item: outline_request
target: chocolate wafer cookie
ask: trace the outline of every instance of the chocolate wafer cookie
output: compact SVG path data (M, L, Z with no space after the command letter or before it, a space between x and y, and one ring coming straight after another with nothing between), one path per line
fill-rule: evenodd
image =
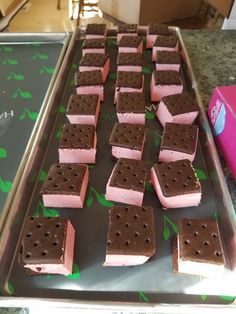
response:
M154 165L151 171L151 177L153 185L160 201L164 208L175 208L182 207L195 206L199 205L201 198L201 186L190 161L186 159L173 162L162 163Z
M220 276L224 271L225 259L218 226L216 220L208 219L190 219L184 218L179 221L178 228L179 232L177 237L176 246L174 249L174 263L177 267L178 272L204 276Z
M98 53L86 53L82 58L79 63L79 66L96 67L104 67L105 64L109 57L108 54Z
M142 205L143 197L145 189L145 185L148 173L147 169L147 165L146 161L129 159L125 158L120 158L114 168L107 184L106 191L106 198L110 200L140 206Z
M132 72L118 71L117 76L116 87L118 88L125 87L138 89L142 88L143 79L142 74L143 73L137 72Z
M159 35L154 43L154 47L163 47L172 48L176 47L176 46L178 42L177 36L174 35L168 36Z
M137 24L129 24L121 23L123 24L119 24L117 28L117 32L120 33L137 33L138 28Z
M157 23L149 23L148 25L148 29L147 33L151 35L169 35L170 33L168 26L168 25Z
M123 123L115 123L109 140L109 144L112 145L112 155L118 159L123 157L128 158L140 160L142 156L146 132L145 127L142 125Z
M72 273L73 258L74 252L74 244L75 232L73 226L67 218L57 217L27 217L25 224L18 255L19 264L23 266L30 271L31 274L60 274L67 275Z
M119 47L125 47L134 48L138 48L140 44L141 42L142 44L142 38L137 36L129 37L131 36L123 36L120 41L119 43Z
M191 95L187 92L183 92L183 93L163 97L158 107L156 115L163 126L165 126L165 123L168 122L187 124L192 124L196 118L199 112L199 109L195 101Z
M82 48L84 49L93 48L105 48L105 41L106 43L105 39L99 38L95 39L85 39L83 42Z
M66 115L71 124L90 124L96 126L99 112L100 108L100 104L99 97L97 94L82 94L80 95L71 95L68 103L66 111Z
M157 63L162 64L180 64L181 60L179 52L175 51L159 51L157 54L156 61Z
M118 56L117 61L117 65L130 65L141 66L142 64L142 54L140 53L119 53Z
M52 165L49 171L46 179L43 184L41 188L40 193L42 195L43 201L45 207L56 207L75 208L79 208L83 207L84 199L88 183L88 169L87 165L73 164L68 164L64 163L62 164L58 163Z
M177 161L175 160L187 159L193 161L195 157L197 144L198 134L199 128L195 125L182 124L172 123L166 123L165 125L161 142L159 157L159 161L164 162Z
M85 125L71 124L67 123L63 127L61 138L59 144L59 159L61 163L67 162L72 163L94 163L96 155L96 147L97 139L95 127L92 125L83 124Z
M107 241L105 266L131 266L145 263L148 259L154 255L156 251L156 244L154 224L154 212L152 207L124 206L115 206L109 210L109 220Z
M90 36L92 35L99 36L103 36L103 38L106 34L106 24L101 24L91 23L86 25L86 29L85 31L86 37L87 39L89 35ZM92 37L89 37L90 38Z

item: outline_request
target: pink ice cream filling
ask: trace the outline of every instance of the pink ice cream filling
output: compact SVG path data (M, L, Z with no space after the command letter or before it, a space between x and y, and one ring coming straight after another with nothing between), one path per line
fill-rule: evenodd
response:
M106 32L104 35L100 35L88 34L90 35L86 34L85 37L87 39L105 39L106 37Z
M117 115L119 123L123 123L138 124L144 125L145 123L145 114L143 113L117 113Z
M143 264L150 258L149 256L135 255L129 255L107 254L105 259L104 266L133 266Z
M137 35L137 33L118 33L117 36L117 43L119 43L122 37L125 36L131 36L136 37Z
M142 192L120 188L110 186L111 177L112 177L114 169L113 169L112 173L109 179L106 187L106 191L105 198L108 200L114 201L127 204L140 206L142 205L144 193Z
M156 70L161 70L159 71L166 70L171 70L179 72L180 68L180 64L160 64L156 63Z
M143 142L141 150L132 149L116 146L112 146L112 154L115 158L119 159L120 158L127 158L131 159L140 160L142 159L143 148L144 146L144 142Z
M193 154L189 154L177 151L165 149L161 149L159 155L159 161L164 162L169 162L186 159L190 160L191 162L194 160L196 152L196 147L195 150Z
M147 34L146 41L146 46L147 50L149 48L153 48L154 43L156 40L158 35L155 35Z
M140 88L124 87L116 87L115 92L114 102L116 105L118 94L118 93L127 92L143 92L144 78L144 76L142 76L142 87Z
M143 42L140 42L139 46L137 47L120 47L119 45L118 49L118 53L142 53L143 49Z
M202 262L198 261L184 260L180 258L180 250L179 239L179 235L177 235L177 256L178 268L178 272L188 274L192 274L207 277L215 277L217 273L217 275L221 275L225 272L225 268L224 264L216 264L202 261Z
M93 86L80 86L76 87L76 90L77 94L95 94L99 95L99 98L103 103L104 99L104 86L102 85L97 85Z
M152 168L151 171L151 180L157 195L161 203L164 208L179 208L184 207L197 206L200 204L201 198L201 192L196 193L192 193L181 195L169 197L165 197L162 192L158 179L155 172L154 168Z
M151 101L159 101L165 96L173 95L182 93L183 89L183 85L155 85L154 82L154 78L152 74L152 77L150 87L151 97Z
M66 239L64 257L64 262L61 264L40 264L42 263L36 264L28 264L24 265L24 267L30 269L35 272L37 273L48 274L58 274L67 275L72 274L73 265L74 247L75 235L75 231L73 227L69 221L68 223Z
M198 111L189 112L176 115L172 116L167 107L162 100L159 104L156 114L156 115L163 127L164 127L166 122L178 123L183 124L192 124L196 118L198 114Z
M101 71L102 77L103 82L105 82L109 73L110 63L109 58L108 58L103 67L91 66L79 66L79 71L81 72L85 72L99 70Z
M83 56L87 53L101 53L105 54L105 48L83 48L82 51L82 56Z
M178 51L178 41L175 47L158 47L154 46L152 50L152 61L154 62L158 61L156 60L157 56L157 52L160 51Z
M68 119L71 124L85 124L92 125L96 126L97 124L98 117L100 110L100 102L98 98L98 102L96 108L95 115L89 115L73 114L68 114L66 115Z
M142 72L142 67L138 65L118 65L117 67L117 71L135 72Z
M79 195L73 195L63 194L63 190L61 194L44 194L42 195L43 201L44 206L47 207L70 208L83 208L83 205L85 196L87 189L89 179L88 170L89 169L87 169L84 176L81 189Z

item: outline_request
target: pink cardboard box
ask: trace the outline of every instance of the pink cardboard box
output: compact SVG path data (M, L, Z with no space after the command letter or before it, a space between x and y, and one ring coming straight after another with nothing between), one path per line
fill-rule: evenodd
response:
M236 151L236 137L234 136L236 133L236 86L224 86L222 87L218 87L214 90L213 94L208 110L208 116L210 123L212 127L214 138L216 143L223 155L227 164L233 175L236 180L236 157L235 159Z

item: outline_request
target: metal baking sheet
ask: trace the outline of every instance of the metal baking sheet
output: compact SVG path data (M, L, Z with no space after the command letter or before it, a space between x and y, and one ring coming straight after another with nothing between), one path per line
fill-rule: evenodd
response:
M90 183L83 209L45 209L39 195L39 190L51 164L58 161L57 149L63 124L67 121L64 112L70 95L75 92L74 83L74 75L81 57L81 41L79 34L75 34L71 43L55 86L55 96L48 105L48 115L38 133L31 159L25 171L4 230L0 248L0 260L1 266L0 283L5 302L15 299L16 305L21 296L28 303L30 298L53 299L54 304L60 305L63 299L69 299L68 304L82 306L87 303L105 307L112 304L120 308L125 305L145 304L147 310L154 305L167 304L210 304L225 305L233 302L236 294L234 282L235 272L231 271L233 256L229 250L228 244L235 233L235 224L231 219L234 212L222 174L219 162L205 115L203 109L199 118L200 135L196 158L194 165L201 181L203 193L201 205L197 207L163 210L151 186L148 183L143 204L154 206L156 214L157 255L145 264L134 267L103 267L108 223L108 210L112 203L105 200L104 196L106 184L115 163L111 158L111 150L108 141L112 128L116 120L115 108L113 102L115 88L117 47L115 38L109 36L107 50L111 59L110 74L105 86L105 100L102 105L97 128L98 140L96 164L89 169ZM73 275L68 277L58 275L48 276L28 276L17 262L17 254L20 236L24 220L27 215L43 215L48 216L57 214L69 217L76 230L76 242ZM193 276L173 273L172 262L171 240L177 231L177 223L180 217L210 217L218 220L224 244L227 261L227 269L224 277L208 279ZM155 117L156 105L151 104L149 98L149 85L153 67L150 51L143 50L143 72L145 76L146 112L148 134L144 152L144 159L149 160L150 167L157 159L162 129ZM181 73L185 89L193 92L201 105L193 74L179 29L174 29L179 36L184 64ZM21 199L16 198L21 194ZM12 298L6 298L10 294Z
M52 84L55 79L70 36L68 33L34 34L27 34L1 33L0 38L0 101L1 105L0 114L0 230L4 223L4 218L6 217L11 199L20 177L20 173L23 168L27 153L26 145L30 145L29 139L33 137L34 131L37 127L36 121L38 117L43 110L43 104Z

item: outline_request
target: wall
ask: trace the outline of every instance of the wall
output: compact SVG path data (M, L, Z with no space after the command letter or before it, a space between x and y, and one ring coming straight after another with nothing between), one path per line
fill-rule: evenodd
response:
M139 22L140 0L100 0L99 3L99 8L104 12L119 20L123 22L130 23L139 23Z
M227 17L229 16L233 1L234 0L207 0L207 2L215 8L216 8L218 12L222 14L223 16Z
M223 29L236 29L236 2L235 0L231 10L229 17L230 18L225 18L222 28Z

